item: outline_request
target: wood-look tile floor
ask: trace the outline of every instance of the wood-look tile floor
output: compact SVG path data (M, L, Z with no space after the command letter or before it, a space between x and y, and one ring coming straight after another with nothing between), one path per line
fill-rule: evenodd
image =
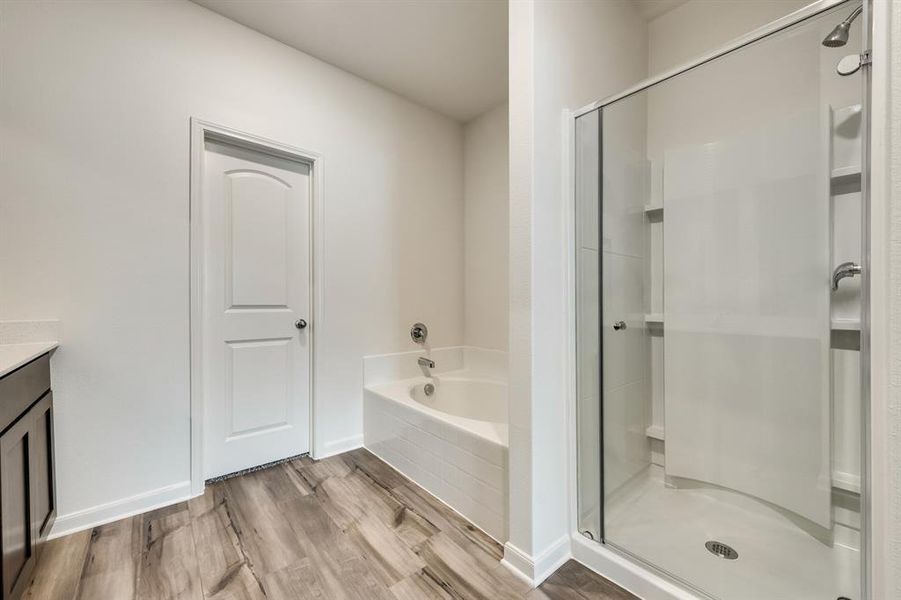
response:
M304 458L209 485L202 497L51 541L46 547L24 598L46 600L290 600L313 599L408 600L431 599L515 600L630 600L636 597L570 560L539 588L532 591L499 563L503 547L364 449L319 461Z

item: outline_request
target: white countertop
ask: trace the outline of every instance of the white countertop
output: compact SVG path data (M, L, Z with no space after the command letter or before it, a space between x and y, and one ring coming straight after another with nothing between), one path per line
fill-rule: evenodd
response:
M58 342L51 342L22 343L12 344L0 344L0 377L4 376L25 364L58 346Z

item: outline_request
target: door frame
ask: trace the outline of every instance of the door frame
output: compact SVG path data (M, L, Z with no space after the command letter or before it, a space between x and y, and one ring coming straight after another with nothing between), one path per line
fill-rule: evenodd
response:
M190 306L189 327L190 349L190 484L192 496L202 495L205 486L204 455L205 391L203 385L203 331L204 316L203 293L204 268L203 177L205 145L208 139L305 164L310 168L309 271L309 302L310 306L308 335L310 339L309 376L309 408L308 422L310 438L310 452L315 455L316 376L317 330L318 309L321 305L322 253L322 212L321 208L323 159L319 153L197 118L190 118L190 191L189 196Z

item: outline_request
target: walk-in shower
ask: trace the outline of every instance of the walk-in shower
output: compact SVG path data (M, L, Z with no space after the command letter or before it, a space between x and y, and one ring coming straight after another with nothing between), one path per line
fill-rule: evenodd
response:
M861 306L866 284L866 232L862 229L866 170L862 167L867 93L864 69L847 77L836 74L836 63L849 53L862 53L862 24L856 3L821 2L821 7L682 71L590 107L576 117L576 318L578 458L578 529L584 535L702 595L730 600L862 598L862 510L865 488L863 412L867 401L861 391Z

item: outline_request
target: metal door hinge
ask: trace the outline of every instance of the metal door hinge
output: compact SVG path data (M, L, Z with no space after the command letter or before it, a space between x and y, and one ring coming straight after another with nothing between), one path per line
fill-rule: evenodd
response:
M866 65L871 64L872 60L871 55L871 50L866 50L860 54L860 65Z

